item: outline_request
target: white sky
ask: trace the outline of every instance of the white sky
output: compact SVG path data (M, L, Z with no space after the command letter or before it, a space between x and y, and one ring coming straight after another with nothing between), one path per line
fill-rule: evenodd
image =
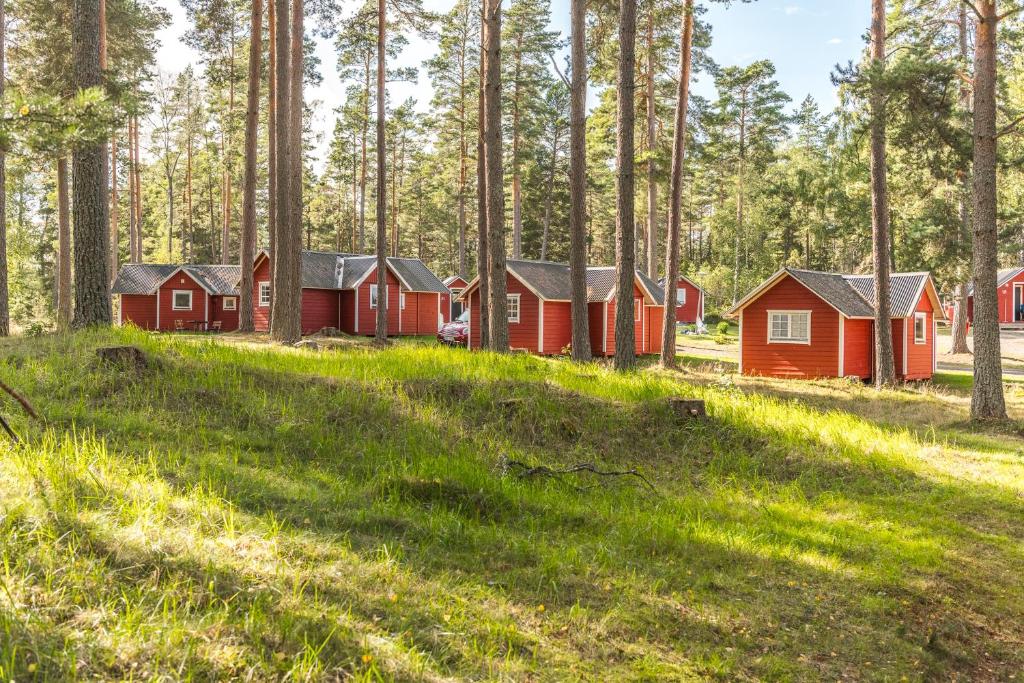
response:
M845 0L761 0L749 4L734 2L729 8L714 4L704 18L713 26L712 57L722 65L745 64L765 57L776 63L780 85L797 103L810 93L824 109L831 108L837 101L829 76L835 65L859 57L869 20L869 2ZM313 127L320 137L315 152L319 166L328 146L327 137L333 127L333 111L345 93L336 71L331 41L317 38L317 52L321 61L322 85L306 91L307 101L317 103ZM178 73L190 63L198 65L198 55L181 41L187 25L186 14L177 0L155 0L172 14L172 24L159 34L158 66L163 72ZM416 99L419 111L428 110L432 90L425 69L420 69L418 83L389 83L392 102L401 102L410 96ZM418 66L436 50L432 43L413 37L396 66ZM552 28L568 35L568 0L552 0ZM424 5L431 10L443 13L453 5L453 0L425 0ZM695 91L705 95L711 94L710 79L705 77L696 84Z

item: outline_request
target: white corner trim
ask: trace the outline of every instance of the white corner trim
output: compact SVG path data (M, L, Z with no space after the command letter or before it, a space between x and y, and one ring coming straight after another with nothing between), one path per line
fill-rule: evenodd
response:
M739 333L738 331L739 339L738 341L739 345L739 355L738 370L741 375L743 372L743 352L744 348L743 343L743 334L744 330L743 315L744 309L740 309L739 314Z
M544 300L540 298L538 308L538 317L539 321L538 330L538 354L544 354Z
M608 303L606 300L602 305L602 351L604 355L607 355L608 347L607 340L608 342L608 323Z
M838 367L838 376L841 378L845 376L845 346L844 342L845 330L845 317L841 315L839 317Z

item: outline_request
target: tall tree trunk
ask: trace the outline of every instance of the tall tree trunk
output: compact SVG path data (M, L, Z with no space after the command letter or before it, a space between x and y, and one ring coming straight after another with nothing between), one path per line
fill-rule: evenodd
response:
M175 222L174 185L174 179L173 172L169 172L166 177L167 187L168 217L168 240L167 244L168 250L168 258L170 262L174 262L173 249L173 233Z
M657 186L655 174L656 126L655 85L654 34L654 2L651 0L647 31L647 89L646 93L647 119L647 142L648 154L647 165L647 243L646 254L647 258L646 269L647 275L653 279L657 279L657 241L658 223L657 200Z
M377 184L376 199L376 246L378 291L375 332L375 344L382 346L386 344L388 335L387 314L390 304L387 287L387 274L386 213L387 209L386 184L385 92L386 64L386 0L378 0L377 64L376 85L377 112L376 117Z
M253 266L255 258L257 230L255 211L256 207L257 149L262 49L262 0L252 0L249 52L247 104L246 116L242 219L242 230L240 242L240 258L241 276L239 318L239 330L243 332L254 332L253 292L254 282Z
M73 312L72 289L72 262L69 187L67 157L62 156L57 159L57 205L58 227L57 270L56 276L57 286L57 319L58 329L67 329L71 324Z
M358 229L358 185L357 181L358 175L358 147L356 138L353 132L352 183L352 222L350 240L350 251L357 254L356 236Z
M479 284L480 309L479 318L479 329L480 349L490 348L489 301L490 290L488 269L489 257L487 225L487 197L486 188L487 184L485 150L486 106L485 74L487 69L486 10L487 0L481 0L480 43L480 60L478 84L477 157L477 218L478 240L477 269ZM469 309L469 301L465 306Z
M399 255L399 243L397 189L399 172L398 157L398 142L396 138L392 151L391 193L391 209L390 213L391 221L391 256L396 257Z
M737 302L739 290L739 279L742 264L746 262L740 258L744 250L745 238L745 214L744 210L745 186L746 136L746 101L747 93L744 89L739 119L738 160L737 171L735 251L734 258L733 289L732 295L733 303Z
M274 265L277 251L278 219L279 213L277 209L279 173L277 158L277 99L278 95L277 72L278 45L276 4L275 0L267 0L268 26L268 90L267 113L268 126L267 130L268 140L268 235L269 267L271 273L275 272ZM271 279L271 301L273 301L273 279Z
M614 366L618 371L632 368L636 364L634 301L634 285L636 273L634 202L635 184L634 169L635 143L634 138L635 116L635 58L636 0L620 0L619 55L617 93L617 134L616 221L616 263L617 271Z
M368 143L370 88L371 69L369 57L367 55L365 65L365 82L363 108L361 162L359 228L358 251L361 254L365 253L365 228L366 206L366 195L368 168L368 154L367 149Z
M513 90L511 101L513 110L512 115L512 191L513 213L513 238L512 253L514 259L522 259L522 200L520 148L521 129L520 98L520 85L522 62L522 31L517 36Z
M222 175L222 216L221 239L221 263L226 264L230 263L230 245L232 210L232 178L233 156L234 151L232 133L234 118L235 94L235 42L234 13L232 12L232 22L230 36L230 45L228 59L228 86L229 92L225 126L224 165Z
M552 212L553 196L557 163L557 154L561 130L558 123L558 117L556 116L554 124L550 167L548 175L546 188L542 238L540 254L540 258L542 261L547 259L547 254L549 241Z
M135 114L133 129L133 151L134 155L133 174L135 205L136 252L134 258L134 263L141 263L143 259L144 248L143 233L143 208L141 190L141 160L139 136L139 125L138 116Z
M572 324L571 353L573 360L583 362L591 360L592 352L590 344L588 300L586 278L587 259L586 130L587 57L586 48L586 0L570 0L571 29L571 68L569 142L569 198L570 202L569 225L570 248L569 253L571 295L571 318Z
M683 165L686 149L686 131L690 77L691 77L694 0L686 0L683 12L680 53L680 63L673 134L673 148L671 165L665 267L665 303L660 361L662 366L666 368L674 366L676 358L676 294L679 276L680 247L681 201L683 178Z
M964 354L970 352L967 341L969 323L967 306L968 298L968 276L962 275L956 290L951 336L950 354ZM971 190L970 173L965 173L962 180L959 206L960 212L960 224L956 242L960 244L968 241L971 235L969 199ZM968 38L968 11L965 3L958 2L958 42L960 63L966 67L970 61ZM959 101L961 109L965 112L971 111L971 88L965 80L960 83Z
M487 212L490 345L491 350L499 353L508 351L509 345L507 310L507 297L504 192L503 177L501 83L501 0L484 0L487 7L486 16L486 48L487 54L485 78L485 158L487 189Z
M272 339L285 343L297 341L301 331L300 312L301 292L299 279L293 276L300 258L301 234L291 220L292 190L291 176L294 171L295 163L291 132L293 91L291 87L292 67L290 63L291 41L290 0L274 0L276 16L276 97L275 137L277 166L276 249L273 265L273 293L270 330Z
M8 271L7 243L6 210L7 203L6 182L6 149L0 146L0 336L8 336L10 332ZM0 102L4 95L6 73L6 16L4 0L0 0Z
M1001 347L997 305L997 189L996 182L997 142L996 119L997 40L998 18L995 0L980 0L976 5L981 15L975 19L975 33L973 195L973 263L974 285L973 335L974 343L974 383L971 408L972 419L1005 419L1006 413L1002 382Z
M137 214L135 209L136 205L134 174L135 162L133 138L133 116L129 115L127 122L127 144L128 166L127 180L128 200L129 233L128 238L129 244L128 261L136 264L136 248L137 231L136 222Z
M460 80L459 85L460 93L459 150L460 155L459 164L458 215L459 232L458 237L458 275L464 279L468 278L467 247L467 218L466 195L468 176L468 150L466 130L467 110L466 79L466 66L467 42L464 38L460 55ZM467 24L470 19L468 2L465 18Z
M112 321L109 267L109 238L107 145L103 142L81 146L73 151L72 188L73 193L75 309L72 325L77 328L100 325L109 325ZM98 0L74 0L72 11L72 34L73 80L76 91L102 86L102 73L100 67L100 21Z
M890 309L890 294L889 271L890 267L889 214L887 187L886 136L886 97L880 80L885 68L886 0L872 0L871 45L871 55L876 71L870 99L871 117L870 141L871 147L871 164L873 255L875 301L875 385L881 388L896 382Z

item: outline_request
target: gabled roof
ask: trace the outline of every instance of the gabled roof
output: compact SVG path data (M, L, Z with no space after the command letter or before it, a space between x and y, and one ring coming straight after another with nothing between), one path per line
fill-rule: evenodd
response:
M738 302L728 311L728 315L735 315L786 276L794 279L846 317L853 318L869 318L874 316L874 281L872 275L853 275L786 268L778 271ZM895 273L890 275L890 314L892 318L906 318L912 315L922 294L926 292L931 299L937 320L945 317L929 272L913 273Z
M997 288L1002 286L1019 275L1024 271L1024 267L1015 267L1011 268L999 269L997 272L997 280L996 284ZM974 289L973 283L968 286L968 295L973 297Z
M460 280L468 284L469 280L459 275L450 275L443 279L443 283L446 287L450 287L455 281Z
M376 256L345 253L304 250L302 254L301 271L302 287L310 289L353 289L359 286L373 271L376 266ZM388 257L387 262L390 269L400 282L406 291L447 293L448 289L421 260L414 258ZM265 250L260 252L260 256L269 256Z
M187 265L165 264L125 264L120 270L112 287L112 294L130 294L151 295L156 293L160 286L180 271L185 273L211 295L222 295L235 296L239 295L238 284L241 274L241 266L216 264L210 265L191 264Z
M507 269L537 296L547 301L571 301L571 291L570 268L568 264L544 261L508 259ZM586 272L587 296L589 302L601 302L610 300L614 296L616 283L616 270L614 266L590 266ZM637 283L656 304L661 305L664 299L664 294L661 286L637 270L636 277ZM474 278L461 295L463 299L478 283L478 278Z
M681 274L678 276L678 280L682 280L687 282L703 294L706 294L705 290L698 284L689 278ZM658 281L658 283L663 289L665 285L665 277L663 275Z

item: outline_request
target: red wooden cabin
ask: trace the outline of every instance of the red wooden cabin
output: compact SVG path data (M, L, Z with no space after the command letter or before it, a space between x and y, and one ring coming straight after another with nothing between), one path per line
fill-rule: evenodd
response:
M873 374L874 326L873 315L874 305L873 278L869 275L849 275L783 268L736 304L727 314L740 320L740 369L743 374L797 378L854 376L866 379ZM930 379L935 371L937 322L946 320L933 281L928 273L898 273L890 276L892 330L897 377L906 380Z
M507 296L510 348L543 355L560 355L571 344L571 290L568 264L525 260L508 260L507 265ZM596 355L614 355L615 268L591 267L587 272L589 321L592 353ZM663 294L659 285L637 272L632 303L636 322L636 350L638 354L660 353L660 329L663 318ZM480 348L480 297L478 279L474 279L461 294L470 309L468 344L471 349Z
M450 295L447 288L419 259L389 257L387 261L386 294L379 292L376 256L357 255L331 252L303 251L302 256L302 306L301 325L303 334L310 334L326 327L334 327L348 334L370 336L375 333L377 301L383 300L388 307L388 335L433 335L449 317ZM254 310L257 331L266 331L269 325L270 309L270 266L268 252L261 252L257 257L254 270Z
M997 308L999 323L1004 324L1024 323L1024 266L999 270L997 274ZM974 301L972 285L968 293L968 320L973 323Z
M118 319L120 324L131 323L143 329L166 331L178 329L212 329L218 322L223 331L237 330L238 324L238 284L241 274L240 266L221 265L125 264L120 270L112 287L112 293L119 296Z
M461 294L469 286L469 281L461 276L457 275L447 277L443 280L443 284L448 288L450 295L450 316L448 320L455 320L463 313L463 303L460 299Z
M676 322L680 323L691 324L704 317L704 289L688 278L680 276L677 283L676 298ZM664 286L664 278L660 283Z

